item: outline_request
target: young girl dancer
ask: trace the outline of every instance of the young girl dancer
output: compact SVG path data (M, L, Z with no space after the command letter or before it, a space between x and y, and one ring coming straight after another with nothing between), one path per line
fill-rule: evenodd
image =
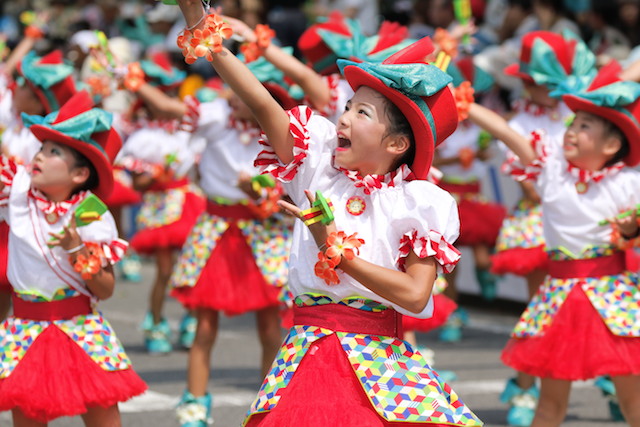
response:
M543 133L533 132L530 140L511 129L499 116L474 104L469 117L509 146L522 162L519 177L533 180L540 194L543 211L543 231L550 257L549 274L517 324L502 355L502 361L517 370L541 378L540 396L532 426L559 426L564 419L568 405L571 382L608 374L612 376L622 412L630 426L640 426L640 332L636 316L640 303L637 274L626 271L624 249L638 244L638 228L635 210L640 200L637 189L640 184L640 173L630 168L640 162L638 119L640 115L640 84L618 81L619 66L613 63L602 69L587 89L562 97L577 116L565 131L562 147ZM626 215L618 215L631 209Z
M111 126L111 115L100 109L91 109L92 101L87 91L73 96L58 112L43 116L23 116L24 122L43 144L28 170L2 156L0 214L10 225L9 243L12 249L8 258L8 276L13 288L14 313L0 325L0 411L12 410L15 426L41 426L58 417L82 415L86 425L121 425L117 404L145 391L146 385L131 368L131 364L112 328L96 308L96 303L111 296L114 288L113 264L120 259L126 249L126 242L119 240L113 219L108 212L102 212L97 201L87 207L95 195L107 197L113 185L111 164L121 145L120 138Z
M452 270L460 255L451 244L457 235L458 225L455 202L447 193L425 181L436 144L451 133L457 125L456 105L447 86L451 79L434 66L419 62L431 51L430 41L425 39L381 64L342 63L344 75L356 90L337 126L301 106L288 112L280 107L252 74L237 58L221 47L209 57L219 75L249 107L266 135L265 148L256 162L283 181L296 206L314 205L305 211L289 203L282 206L314 226L308 228L296 222L291 254L290 287L296 299L293 326L250 411L246 425L392 425L396 423L408 425L478 425L482 424L426 364L422 356L400 339L402 313L428 318L432 310L430 291L438 269ZM215 26L216 19L203 20L204 11L199 1L179 0L188 26Z

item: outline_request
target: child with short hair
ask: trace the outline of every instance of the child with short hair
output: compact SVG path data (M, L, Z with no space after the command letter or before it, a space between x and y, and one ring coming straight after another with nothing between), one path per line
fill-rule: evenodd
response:
M23 115L23 121L43 144L28 170L2 156L1 163L1 179L0 215L10 225L8 267L8 277L13 288L14 313L0 325L0 411L12 410L14 425L40 425L62 416L82 415L86 425L119 425L120 417L117 404L145 391L147 386L132 369L131 363L110 325L96 308L97 302L112 295L115 284L112 265L124 255L127 244L118 238L114 220L92 192L101 197L107 197L113 186L112 162L121 145L120 137L111 126L111 115L100 109L93 109L90 95L83 91L75 95L58 111L43 117Z
M639 243L636 206L639 202L640 173L630 168L640 163L640 129L638 125L640 85L633 82L623 82L618 79L619 65L613 63L601 69L589 87L562 97L575 114L575 118L565 132L562 146L543 132L534 132L529 140L512 129L496 114L475 104L469 109L470 118L508 145L524 165L513 173L521 179L533 179L540 194L543 211L543 231L550 259L549 274L523 314L502 354L502 360L514 369L541 378L540 396L532 426L559 426L567 411L571 382L609 374L615 385L621 409L629 425L640 426L640 331L636 317L640 302L637 274L626 271L624 249Z
M438 271L451 271L460 256L452 244L458 233L457 207L449 194L426 181L435 146L455 130L457 119L455 101L447 86L451 79L436 67L421 61L434 49L426 38L378 64L341 62L344 75L356 91L336 126L304 106L284 111L238 59L219 45L212 46L209 58L219 75L250 108L265 135L263 151L255 162L282 181L295 204L280 204L310 226L296 222L290 258L290 289L295 297L294 324L244 423L248 425L296 425L313 426L340 425L483 425L426 363L421 355L400 338L402 313L428 318L432 312L431 289ZM229 35L224 25L215 18L207 18L199 1L179 0L188 26L214 28L214 35ZM206 44L186 44L203 53ZM310 204L310 210L298 208Z

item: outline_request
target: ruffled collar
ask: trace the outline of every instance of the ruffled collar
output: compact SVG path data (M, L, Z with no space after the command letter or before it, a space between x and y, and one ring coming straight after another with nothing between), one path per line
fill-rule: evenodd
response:
M74 205L85 198L88 192L84 191L77 193L67 200L59 202L50 201L41 191L31 188L28 193L29 197L34 200L39 210L43 212L47 221L52 224L56 222L61 217L67 213Z
M581 194L587 192L590 182L596 183L609 176L612 176L616 174L625 167L625 163L621 161L613 165L597 171L590 171L578 168L570 163L568 163L567 170L576 180L575 184L577 191Z
M415 176L407 165L403 164L399 168L384 175L375 174L363 176L358 172L339 167L337 168L347 177L354 182L355 187L362 188L365 194L371 194L371 192L383 188L394 187L400 184L404 181L410 181L415 180Z
M240 141L243 145L247 145L257 138L261 135L261 129L254 123L248 120L243 120L237 119L230 115L229 118L229 127L236 130L239 134Z

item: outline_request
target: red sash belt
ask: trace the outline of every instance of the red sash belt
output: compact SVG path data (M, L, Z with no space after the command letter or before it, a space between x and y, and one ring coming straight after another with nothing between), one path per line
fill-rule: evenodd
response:
M66 320L78 315L86 315L92 313L90 298L83 295L66 299L47 302L37 302L25 301L14 294L12 297L14 317L24 319L40 321Z
M549 275L554 278L563 279L575 278L598 277L609 275L615 275L623 273L626 269L626 261L624 252L617 252L613 254L614 255L585 259L556 261L552 260L549 261Z
M316 326L336 331L365 334L368 335L378 335L402 338L402 315L391 308L378 312L365 311L357 309L340 304L324 304L326 305L306 306L294 306L293 310L294 320L294 324Z
M207 200L207 214L218 216L224 218L240 220L259 219L252 211L248 206L242 204L226 205L216 203L210 200Z
M480 182L476 181L467 183L455 183L440 181L439 186L450 193L463 194L469 193L476 194L480 193Z
M190 181L188 178L183 178L179 180L170 181L166 182L155 182L149 187L147 191L151 191L158 192L171 189L180 188L188 185Z

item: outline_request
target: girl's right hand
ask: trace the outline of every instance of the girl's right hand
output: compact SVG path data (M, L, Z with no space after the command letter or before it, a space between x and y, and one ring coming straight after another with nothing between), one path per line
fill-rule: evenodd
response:
M335 222L325 225L320 221L308 226L309 229L313 236L318 248L326 244L327 237L333 232L337 231L335 224ZM278 201L279 206L288 213L302 220L301 215L303 210L294 204L283 200ZM315 196L310 190L306 189L305 194L311 206L315 201Z

